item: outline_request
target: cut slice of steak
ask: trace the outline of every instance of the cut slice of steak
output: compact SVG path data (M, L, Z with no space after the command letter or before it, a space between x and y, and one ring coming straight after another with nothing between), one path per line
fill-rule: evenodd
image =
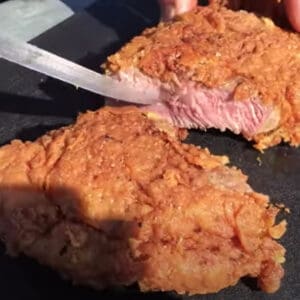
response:
M135 38L117 53L109 57L105 65L107 73L143 88L157 88L161 93L160 102L145 109L159 112L177 126L188 128L218 128L222 131L228 129L256 143L256 147L261 150L284 141L298 147L300 140L300 35L286 31L274 25L270 19L260 18L253 14L243 11L235 12L219 6L213 5L206 7L199 7L195 10L178 17L172 22L159 24L158 27L145 30L142 35Z
M143 291L156 290L168 291L173 289L179 293L212 293L237 283L240 278L245 276L258 277L260 287L267 292L275 292L279 287L284 272L281 265L284 261L285 249L274 239L279 239L285 232L285 221L276 225L275 220L278 210L270 204L267 196L254 192L247 183L247 177L235 168L226 166L228 158L211 155L207 149L181 143L180 139L185 136L185 131L176 129L152 114L147 115L134 107L107 108L81 115L75 124L49 133L34 142L14 141L0 149L0 234L10 255L23 253L55 269L74 282L100 288L115 285L129 285L137 281Z

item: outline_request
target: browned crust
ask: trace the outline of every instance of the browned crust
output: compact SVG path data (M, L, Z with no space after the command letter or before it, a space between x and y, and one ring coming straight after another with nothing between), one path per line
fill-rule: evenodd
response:
M135 38L117 53L109 57L105 66L108 73L114 73L132 67L136 67L145 74L171 84L175 84L179 81L191 80L210 88L223 86L233 81L238 83L235 92L235 99L245 99L252 95L258 95L267 105L271 105L280 112L280 124L274 131L256 135L254 139L257 143L257 148L262 149L279 143L283 140L295 146L300 144L300 76L300 38L298 34L286 31L274 25L271 20L257 17L253 14L244 12L234 12L225 8L215 6L213 7L199 7L194 11L181 16L171 23L161 23L158 27L145 30L142 35Z
M259 277L261 287L268 292L278 290L283 273L284 248L274 240L281 237L285 230L285 222L275 226L275 219L278 209L269 205L268 197L252 191L246 183L247 177L238 170L224 166L227 161L226 157L212 156L208 150L181 143L179 139L183 133L152 117L147 117L135 108L106 108L95 112L89 112L80 116L74 125L53 131L34 142L15 141L0 149L0 237L4 238L9 254L25 253L56 269L76 282L100 288L111 285L130 284L138 281L143 290L175 290L180 293L209 293L236 283L240 277L248 275Z

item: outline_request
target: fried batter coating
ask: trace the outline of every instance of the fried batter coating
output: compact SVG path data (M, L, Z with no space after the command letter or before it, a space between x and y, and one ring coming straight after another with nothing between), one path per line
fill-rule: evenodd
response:
M284 30L276 26L270 19L258 17L254 14L243 11L235 12L217 5L212 5L207 7L199 7L195 10L178 17L173 22L161 23L157 27L145 30L141 35L135 38L118 52L109 57L105 66L108 74L115 75L126 72L132 69L138 70L144 75L168 85L171 90L176 90L179 86L183 90L191 81L203 89L213 89L216 95L219 89L230 91L225 101L246 101L255 99L264 106L272 111L267 120L262 121L264 125L250 133L245 134L240 130L245 137L256 142L256 147L261 150L280 143L282 141L287 142L294 146L300 145L300 35ZM204 128L201 122L192 120L192 124L186 126ZM258 112L254 112L254 117L248 122L253 122L260 117ZM229 115L234 113L228 109ZM190 104L195 110L195 105ZM218 125L210 125L218 128Z
M50 132L34 142L14 141L0 149L0 234L10 255L23 253L56 270L74 282L100 288L115 285L128 285L138 281L141 291L158 290L165 291L174 290L179 293L200 294L216 292L237 282L243 276L258 277L260 287L268 293L278 290L284 272L281 265L284 260L285 249L275 240L281 237L285 231L285 221L275 226L275 220L278 210L270 204L267 196L254 192L247 183L247 177L238 169L226 166L228 158L211 155L207 149L181 143L185 133L156 118L151 117L132 107L120 108L107 108L81 115L74 125Z

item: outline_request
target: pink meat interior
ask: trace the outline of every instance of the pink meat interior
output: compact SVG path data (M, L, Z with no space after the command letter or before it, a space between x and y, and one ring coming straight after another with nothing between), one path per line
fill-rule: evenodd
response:
M258 133L270 115L272 111L270 107L263 105L258 97L254 97L240 101L234 100L232 91L228 88L218 88L210 89L200 86L193 82L180 83L177 88L172 90L166 85L157 80L149 78L137 70L127 70L129 71L119 73L118 78L126 84L133 84L139 89L158 89L160 94L160 100L152 105L146 106L143 109L154 112L171 121L176 126L187 128L198 128L202 129L215 128L225 131L227 129L237 134L241 133L245 136L249 138Z

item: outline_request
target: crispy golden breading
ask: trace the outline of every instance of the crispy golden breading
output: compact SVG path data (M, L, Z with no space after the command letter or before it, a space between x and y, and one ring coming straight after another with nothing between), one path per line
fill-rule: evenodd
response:
M273 239L279 239L285 231L285 221L275 226L275 220L278 210L269 203L268 197L253 191L247 183L247 177L235 168L226 167L227 157L212 156L208 150L181 143L184 132L171 127L158 119L151 119L137 109L127 108L107 108L81 115L74 125L53 131L34 142L13 141L10 145L0 148L0 234L10 254L24 253L55 269L75 282L101 288L112 285L131 284L137 281L143 291L154 290L174 290L180 293L210 293L235 284L243 276L258 277L261 289L272 293L278 289L284 272L281 264L284 260L285 249Z
M234 85L233 96L237 101L259 96L265 105L269 106L279 114L279 122L273 130L256 134L253 138L258 149L263 149L284 141L298 147L300 140L300 35L286 31L274 25L270 19L260 18L253 14L245 12L235 12L219 6L204 7L199 7L193 11L178 17L173 23L161 23L158 27L145 30L142 35L135 38L117 53L109 57L105 67L110 75L133 67L138 69L146 75L175 86L180 82L194 81L205 87L210 88L226 87Z

